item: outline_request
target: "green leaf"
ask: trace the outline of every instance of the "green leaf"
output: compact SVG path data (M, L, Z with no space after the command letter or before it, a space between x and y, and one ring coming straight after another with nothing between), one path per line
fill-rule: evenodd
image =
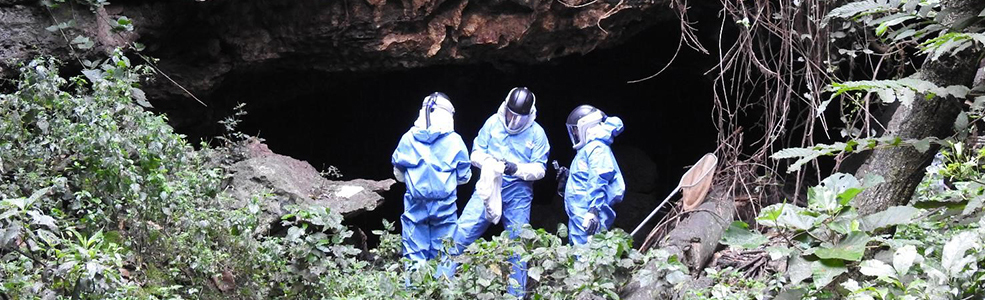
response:
M876 30L876 34L880 36L884 34L889 27L893 26L898 25L906 21L913 19L917 17L911 15L899 13L888 17L888 20L879 24Z
M814 117L818 118L822 118L825 111L827 107L830 103L833 100L829 98L828 100L825 100L821 102L817 109L816 116Z
M980 196L976 196L969 200L962 212L962 215L968 215L975 212L980 208L981 208L983 204L983 200L985 200L985 196L979 195Z
M779 204L774 204L762 209L756 219L758 224L772 227L776 227L776 222L782 213L782 209L784 205L788 205L785 203L781 203Z
M735 221L728 228L723 235L721 243L727 245L747 249L751 249L756 248L765 243L769 240L765 236L757 232L754 232L748 229L748 224L741 221Z
M878 89L874 91L883 103L892 103L898 101L895 90L891 88L885 88L883 89Z
M535 266L528 269L528 275L533 279L537 281L540 281L543 270L541 267Z
M803 288L791 288L785 290L778 294L774 300L799 300L803 299L807 294L807 290Z
M771 260L779 260L780 258L787 257L794 253L796 251L793 249L788 247L776 246L770 246L765 249L769 256Z
M49 216L33 210L32 211L28 211L28 213L32 218L32 224L39 225L47 226L49 228L53 230L57 230L59 228L55 224L53 218Z
M153 108L153 105L148 101L147 101L145 93L141 89L137 88L131 88L131 95L133 100L139 105L146 108Z
M847 206L857 195L864 190L860 188L850 188L839 194L838 195L838 204L841 206Z
M974 100L970 108L971 111L975 113L981 113L984 109L985 111L985 96L979 96L974 99Z
M893 266L897 273L901 276L906 275L911 267L917 259L918 255L916 248L912 245L907 245L898 249L894 252L893 261Z
M808 156L803 157L799 159L790 165L788 167L787 173L799 172L801 166L821 156L822 152L816 151Z
M864 254L866 245L870 239L868 235L862 232L852 232L836 245L827 247L823 246L814 252L815 255L822 259L839 259L853 261L859 261Z
M815 288L819 289L823 288L833 281L834 278L846 272L847 268L843 260L819 260L811 263L812 277L814 282Z
M856 300L875 300L870 297L859 297L855 292L861 289L861 287L858 282L853 279L849 278L841 283L839 285L846 290L852 293L852 297L849 299Z
M853 220L844 219L846 220L841 220L829 223L828 226L830 229L835 231L841 234L848 234L854 231L858 231L859 226L858 220L851 219Z
M815 150L808 148L787 148L776 152L769 157L776 159L798 158L799 157L809 156L816 152Z
M675 270L665 276L666 281L672 285L676 285L682 282L686 281L690 279L690 276L689 276L683 272L678 270Z
M814 211L820 211L831 212L840 208L839 202L837 201L838 195L832 190L823 186L817 186L808 189L808 208Z
M914 140L910 143L915 149L916 150L921 153L924 153L929 150L931 141L928 137L924 139Z
M305 231L301 228L296 226L291 226L288 230L286 237L288 241L298 241L304 232Z
M82 70L83 75L92 83L95 83L100 81L103 80L103 71L96 69L84 69L86 70Z
M5 220L9 218L14 215L18 214L21 211L19 210L11 209L7 209L2 213L0 213L0 220Z
M791 204L780 203L768 206L762 210L757 218L757 223L764 226L789 228L801 230L810 230L814 225L816 218L806 214L805 209Z
M821 185L833 190L834 191L839 194L851 188L857 188L862 187L860 183L853 175L844 173L835 173L824 179L820 184Z
M808 207L814 211L822 211L830 213L840 210L842 206L847 205L849 201L862 191L861 184L853 175L842 173L835 173L823 180L819 185L808 190Z
M881 212L866 216L861 219L861 229L866 232L870 232L884 227L904 224L908 224L920 211L920 210L911 206L893 206Z
M46 30L51 32L55 32L59 30L73 27L77 24L76 23L74 19L73 19L66 22L62 22L45 28Z
M790 256L788 263L788 274L790 278L790 285L795 285L812 276L812 262L808 261L803 258L798 254Z
M129 18L125 16L121 16L113 26L113 30L116 31L132 31L134 28L132 22Z
M959 132L964 130L968 128L969 124L969 118L967 113L963 111L958 114L953 124L954 130Z
M568 231L567 227L563 223L559 223L558 225L557 232L557 236L560 238L566 238L568 235Z
M92 41L87 37L80 35L73 39L71 43L75 45L77 48L82 49L89 49L93 47L94 46L94 42Z
M13 222L3 233L3 235L0 235L0 248L4 247L21 235L23 227L20 222Z
M961 272L968 265L976 261L975 255L965 256L965 252L978 244L982 240L974 230L967 230L958 234L946 243L942 250L942 254L941 265L948 274L953 276Z
M6 199L2 201L0 201L0 205L1 204L9 206L16 207L20 210L24 209L27 203L27 198L9 198L11 199Z
M884 277L889 278L897 278L896 272L893 267L889 265L884 262L877 260L872 259L861 262L859 272L866 276L870 276L882 278Z
M52 246L60 244L60 240L56 235L49 231L42 229L40 229L36 231L37 234L41 239L43 241L49 245L53 245Z
M958 98L962 99L966 98L970 90L968 87L961 85L950 85L943 90L946 92L938 96L944 97L948 95Z
M889 1L869 0L865 0L861 1L857 1L848 3L831 10L822 20L822 24L827 25L832 18L853 18L860 15L877 13L897 8L897 5L892 5Z

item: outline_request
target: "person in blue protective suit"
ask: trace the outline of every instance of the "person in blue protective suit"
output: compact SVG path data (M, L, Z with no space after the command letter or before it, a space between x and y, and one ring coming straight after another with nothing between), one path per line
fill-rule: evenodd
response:
M524 87L518 87L511 90L497 112L486 120L474 141L472 152L472 164L482 170L487 168L503 170L501 197L502 201L502 218L505 228L513 238L517 238L523 225L529 224L531 203L533 196L533 182L544 177L550 147L544 130L535 120L537 114L535 96L530 90ZM486 216L485 202L475 192L467 204L460 218L453 238L455 247L448 252L453 255L461 254L465 248L482 235L491 223ZM516 280L517 285L510 285L509 293L522 298L527 280L526 263L520 261L518 255L509 259L513 265L511 277Z
M560 182L564 191L565 210L569 218L568 229L570 242L575 245L587 243L589 236L612 227L616 215L612 206L622 201L625 190L625 184L620 169L610 148L613 138L623 131L623 121L617 117L607 116L600 110L589 105L581 105L572 111L567 118L566 125L573 147L577 152L568 170L559 172Z
M405 212L401 215L403 255L415 263L420 263L438 257L443 247L443 240L452 236L457 223L456 186L469 182L471 175L470 160L464 140L454 131L454 108L445 93L436 92L425 98L417 120L414 124L401 138L398 145L391 158L394 174L397 180L406 184L406 191L403 198Z

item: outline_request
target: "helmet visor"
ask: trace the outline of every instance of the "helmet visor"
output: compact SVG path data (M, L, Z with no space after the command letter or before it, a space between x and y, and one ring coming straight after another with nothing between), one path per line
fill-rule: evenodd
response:
M521 129L525 127L529 122L531 115L523 115L515 113L511 110L508 107L505 111L505 120L507 129L511 131L516 131Z
M569 124L567 125L566 126L568 131L569 137L572 143L572 145L578 145L580 141L580 139L577 125L573 125Z

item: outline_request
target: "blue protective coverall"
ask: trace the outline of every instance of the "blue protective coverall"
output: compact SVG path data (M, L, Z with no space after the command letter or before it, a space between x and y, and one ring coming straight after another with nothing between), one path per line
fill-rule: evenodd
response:
M495 163L499 160L512 162L518 165L515 175L503 175L502 188L502 218L504 226L512 238L518 238L522 225L529 224L531 203L533 196L533 182L544 177L550 148L546 135L542 127L535 122L536 108L531 113L534 117L524 130L512 135L507 132L503 119L505 104L500 107L498 113L487 119L474 141L472 152L472 164L480 168L487 163ZM450 254L457 255L482 235L491 223L485 218L485 202L474 193L467 204L458 222L458 227L454 235L455 249L449 249ZM520 261L519 256L509 258L514 267L511 277L519 283L519 288L510 285L509 293L522 297L527 278L526 263Z
M403 249L404 257L419 263L437 257L443 248L443 239L450 238L455 230L457 220L456 187L469 181L471 176L470 161L466 146L460 135L453 131L453 125L432 126L426 127L420 118L411 129L402 136L396 149L392 155L391 159L397 179L406 183L406 191L403 198L405 210L401 217ZM440 124L451 122L451 115L442 117L432 115L432 120Z
M616 215L611 206L622 201L625 190L624 180L610 147L614 137L621 133L623 129L623 123L620 118L610 116L603 122L587 130L586 137L587 143L579 149L570 166L569 173L564 193L565 209L569 219L568 226L570 243L578 245L586 243L589 235L583 225L583 219L591 207L599 210L600 230L611 228Z

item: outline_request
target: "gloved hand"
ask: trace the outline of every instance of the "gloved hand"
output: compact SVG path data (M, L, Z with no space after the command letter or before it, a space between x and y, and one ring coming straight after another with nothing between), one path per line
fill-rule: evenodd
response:
M511 176L515 174L517 170L517 165L514 163L510 162L506 161L508 162L504 162L505 167L504 168L504 173L505 175L509 175Z
M593 207L589 211L583 218L582 227L586 228L586 233L590 235L594 235L598 231L600 223L598 217L599 212L598 209Z
M559 196L564 197L564 194L566 187L567 180L569 176L569 171L567 167L560 167L557 171L556 179L558 183L557 192Z

